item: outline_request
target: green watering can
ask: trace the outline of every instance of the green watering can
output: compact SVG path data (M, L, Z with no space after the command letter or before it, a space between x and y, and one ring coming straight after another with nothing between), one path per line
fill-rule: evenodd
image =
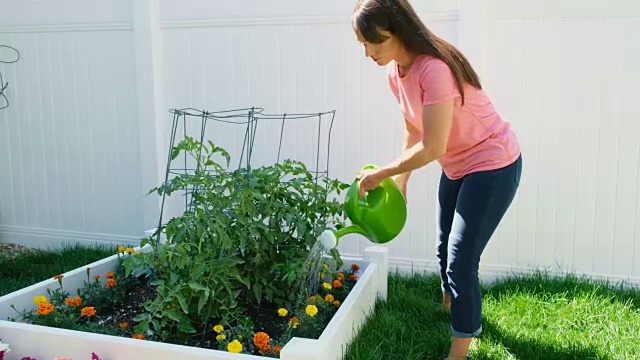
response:
M325 249L331 249L336 247L340 238L345 235L356 233L362 235L372 242L379 244L386 243L394 239L402 230L406 222L407 213L406 200L399 185L391 178L384 179L377 188L367 191L364 198L359 198L359 179L356 178L349 188L345 198L345 212L352 225L336 230L326 230L317 238ZM367 165L362 170L375 169L376 165Z

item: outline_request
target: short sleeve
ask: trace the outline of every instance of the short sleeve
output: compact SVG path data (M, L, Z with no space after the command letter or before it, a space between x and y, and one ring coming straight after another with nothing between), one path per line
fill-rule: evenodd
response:
M442 102L461 95L460 94L454 74L446 63L439 59L433 59L422 64L419 79L421 88L423 92L422 99L422 106L430 105Z

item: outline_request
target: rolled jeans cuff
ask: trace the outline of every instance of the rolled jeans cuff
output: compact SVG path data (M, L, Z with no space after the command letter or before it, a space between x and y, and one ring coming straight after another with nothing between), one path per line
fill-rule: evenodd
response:
M470 338L477 337L482 331L482 326L481 326L475 331L471 333L467 333L456 331L451 325L451 332L454 337L463 338Z

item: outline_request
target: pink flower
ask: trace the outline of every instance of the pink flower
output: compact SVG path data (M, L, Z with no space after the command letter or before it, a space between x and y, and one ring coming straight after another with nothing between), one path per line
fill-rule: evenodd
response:
M71 359L64 357L55 357L54 360L71 360Z
M11 350L8 344L5 344L0 341L0 360L3 360L6 353L10 352Z
M92 360L101 360L99 356L94 352L92 352Z

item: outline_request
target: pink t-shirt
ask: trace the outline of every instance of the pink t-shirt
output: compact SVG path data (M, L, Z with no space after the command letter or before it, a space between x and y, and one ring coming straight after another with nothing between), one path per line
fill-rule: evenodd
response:
M446 175L452 179L458 179L472 172L496 169L509 165L519 157L520 151L517 139L508 122L501 117L484 91L465 83L465 105L461 107L461 98L455 78L452 72L444 61L427 55L419 55L406 75L400 76L397 64L393 60L389 66L387 77L391 88L406 119L422 132L422 106L438 103L455 97L452 124L446 152L438 161Z

